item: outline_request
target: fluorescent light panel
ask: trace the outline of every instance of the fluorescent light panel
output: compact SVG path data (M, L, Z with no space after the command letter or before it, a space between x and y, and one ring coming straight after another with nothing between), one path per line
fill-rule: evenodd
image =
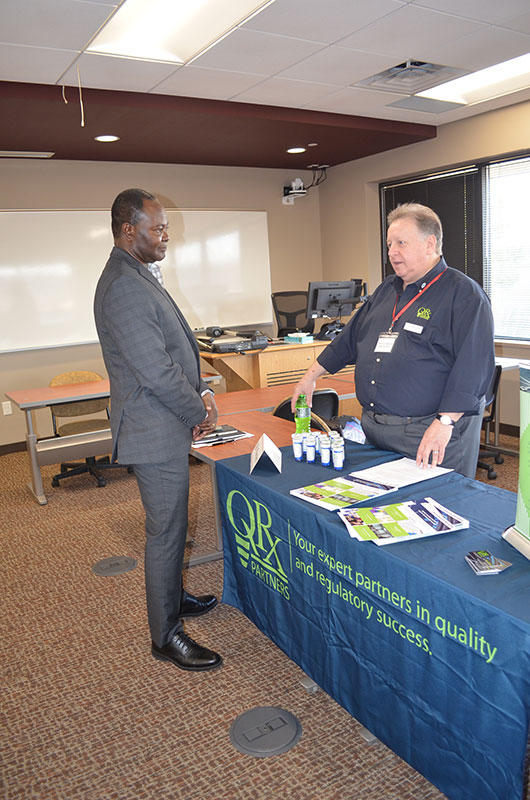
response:
M126 0L87 47L86 52L143 60L180 64L188 63L275 0L172 0Z
M456 79L424 91L419 92L417 96L448 102L470 105L499 97L530 87L530 53L518 57Z
M56 154L52 152L22 151L0 150L0 158L51 158Z

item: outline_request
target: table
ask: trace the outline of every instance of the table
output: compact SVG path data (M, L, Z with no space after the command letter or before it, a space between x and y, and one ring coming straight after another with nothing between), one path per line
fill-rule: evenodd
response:
M25 412L26 424L26 441L29 460L31 481L29 487L39 504L46 505L47 501L42 482L40 467L48 464L59 463L63 460L105 455L112 451L112 439L109 427L99 431L69 436L39 439L33 425L32 410L48 407L56 403L75 402L110 397L110 386L108 378L98 381L54 387L44 387L6 392L6 396ZM287 395L294 389L295 383L291 384L233 393L223 393L215 395L220 414L234 414L253 410L270 411ZM321 378L317 383L317 388L331 387L335 389L343 400L355 399L355 395L351 379ZM203 374L202 378L208 382L216 382L218 375Z
M201 358L221 373L225 379L228 392L288 383L299 380L324 348L328 345L330 341L316 341L306 344L273 344L262 350L252 350L228 353L212 353L201 351ZM350 364L337 374L354 376L354 367Z
M60 386L18 390L5 392L7 397L25 412L26 426L26 441L29 460L31 481L29 487L39 504L46 505L47 501L42 482L40 467L44 465L59 463L67 459L73 459L110 454L112 447L112 438L110 428L106 426L103 430L61 437L39 438L34 428L32 414L35 409L48 407L56 403L69 403L110 397L110 384L108 378L97 381ZM214 374L202 374L203 379L207 382L217 382L218 376Z
M259 410L263 412L271 411L283 400L291 395L297 383L291 383L261 388L243 390L234 392L219 393L214 396L220 414L236 414L242 411ZM339 379L327 375L317 380L316 389L332 388L336 391L341 401L355 400L355 392L352 377ZM359 415L361 410L358 405Z
M208 465L210 469L216 524L216 530L217 544L216 549L190 559L190 564L204 563L222 558L223 554L222 527L216 477L216 463L222 459L249 454L254 448L260 436L265 433L280 447L291 444L291 436L294 430L294 423L257 410L238 413L236 419L233 413L219 416L218 425L226 424L235 425L240 429L253 435L249 438L240 439L226 444L197 448L193 448L191 452L194 457Z
M5 392L6 396L25 412L26 422L26 442L30 465L31 482L28 486L39 503L44 506L47 502L40 471L41 466L60 462L69 459L83 458L108 454L112 449L112 440L110 428L62 437L39 439L33 425L32 411L38 408L48 407L56 403L67 403L109 397L110 391L108 379L86 383L52 387L45 387Z
M530 572L527 560L499 537L515 517L516 495L452 473L392 494L392 502L428 495L471 520L470 530L382 547L350 539L338 516L289 495L289 489L330 477L330 470L320 465L296 464L286 448L282 476L260 463L249 477L247 456L217 463L218 489L223 528L225 561L223 601L239 608L316 682L376 736L453 800L514 800L521 797L530 705ZM466 551L485 548L514 564L505 573L490 577L475 576L463 559ZM347 442L345 472L393 459L395 454Z

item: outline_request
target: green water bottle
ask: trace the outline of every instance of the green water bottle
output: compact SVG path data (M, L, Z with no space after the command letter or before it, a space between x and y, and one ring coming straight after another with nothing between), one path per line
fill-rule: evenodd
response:
M307 403L306 394L300 394L296 400L295 411L295 415L296 433L309 433L310 431L311 411Z

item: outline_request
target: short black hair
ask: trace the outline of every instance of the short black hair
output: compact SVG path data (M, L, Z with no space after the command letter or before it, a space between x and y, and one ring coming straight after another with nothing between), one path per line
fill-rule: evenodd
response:
M111 212L112 235L116 238L120 236L123 223L137 224L143 209L144 201L149 200L157 200L154 195L142 189L135 188L122 191L115 199L112 205Z

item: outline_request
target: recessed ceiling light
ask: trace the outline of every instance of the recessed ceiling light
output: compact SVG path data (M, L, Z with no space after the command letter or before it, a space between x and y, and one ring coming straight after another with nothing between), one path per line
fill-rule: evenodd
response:
M306 147L292 147L287 149L287 152L291 154L295 154L302 153L306 151Z
M448 102L470 105L503 96L522 89L530 87L530 53L523 55L469 74L427 90L418 93L418 96Z
M125 0L85 50L89 52L120 57L168 63L182 64L190 62L274 1L268 0L195 0Z
M318 146L318 143L316 142L310 142L312 143L308 143L307 147L313 147Z
M0 153L0 157L5 158L51 158L56 154L53 152L19 151L2 150Z
M118 141L120 137L119 137L115 135L100 135L95 137L95 140L101 142L113 142Z

